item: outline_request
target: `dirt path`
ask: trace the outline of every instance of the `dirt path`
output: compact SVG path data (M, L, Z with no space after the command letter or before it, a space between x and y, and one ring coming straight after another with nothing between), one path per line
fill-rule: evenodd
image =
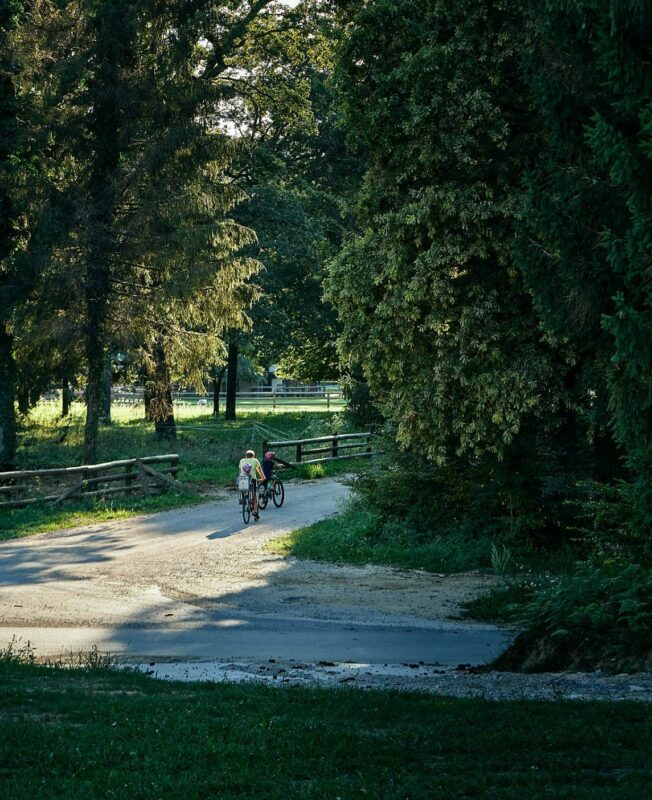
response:
M243 526L233 497L215 503L6 542L0 546L0 626L90 626L101 625L195 623L206 613L236 611L259 615L383 624L458 627L460 604L490 586L491 577L474 574L439 576L416 571L371 566L353 567L281 558L263 548L268 540L334 513L349 490L337 481L320 480L290 486L285 507L265 511L259 524Z
M93 648L120 654L157 676L193 680L254 680L268 683L410 689L459 696L478 696L497 699L530 697L540 699L573 698L652 701L652 676L478 674L466 668L455 669L460 662L483 663L506 645L507 633L491 626L459 621L460 604L491 586L492 578L476 574L445 576L373 566L355 567L279 558L264 548L270 539L334 513L349 491L338 481L324 480L289 485L286 507L265 511L260 524L243 527L234 496L200 506L0 543L0 648L14 637L30 641L38 657L56 657Z
M473 574L444 577L415 571L368 566L356 567L301 561L272 555L264 546L272 538L335 513L349 489L334 479L290 484L285 507L265 511L259 524L243 526L234 496L205 505L6 542L0 546L0 647L14 635L31 639L41 657L97 645L100 649L173 658L253 656L263 650L281 657L362 658L381 662L393 658L424 658L456 664L456 660L484 660L501 648L506 635L492 627L457 621L461 603L489 586L489 577Z

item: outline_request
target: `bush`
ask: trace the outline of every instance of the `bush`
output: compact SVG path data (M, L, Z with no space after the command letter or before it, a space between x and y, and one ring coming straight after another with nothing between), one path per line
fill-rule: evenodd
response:
M472 539L481 537L518 547L555 548L569 540L568 527L561 523L559 512L562 502L548 485L541 485L529 471L498 463L467 464L449 463L442 467L427 463L419 457L394 451L390 442L382 445L386 452L383 461L379 460L358 478L354 487L368 507L375 509L384 520L396 520L402 525L406 524L423 536L442 535L462 536Z
M652 566L652 541L647 529L642 528L635 510L636 499L633 485L624 481L619 481L612 485L603 484L592 481L585 481L577 484L574 504L576 522L575 541L586 558L593 558L603 561L617 559L641 564L648 567Z
M598 566L589 562L578 565L573 575L566 578L551 579L548 585L538 591L516 616L516 621L523 629L510 648L493 663L492 668L537 671L576 669L601 669L609 671L635 671L652 669L652 570L632 564L609 563Z

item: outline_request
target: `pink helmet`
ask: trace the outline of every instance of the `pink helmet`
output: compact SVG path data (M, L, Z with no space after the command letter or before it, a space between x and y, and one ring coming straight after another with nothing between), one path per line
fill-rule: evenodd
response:
M275 456L275 452L271 451L267 451L264 456L264 459L267 461L273 460Z

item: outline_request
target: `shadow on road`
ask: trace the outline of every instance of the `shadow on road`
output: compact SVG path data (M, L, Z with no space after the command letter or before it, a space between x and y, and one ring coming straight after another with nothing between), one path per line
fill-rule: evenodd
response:
M408 573L387 570L387 585L372 585L369 569L315 563L308 569L300 562L261 554L260 541L332 514L346 490L333 482L295 487L291 507L263 513L260 523L243 527L233 503L225 501L77 531L64 532L0 544L0 648L16 633L32 640L39 655L85 650L97 645L100 650L169 658L273 658L379 662L425 661L482 663L495 656L506 643L507 633L487 627L449 626L438 629L415 617L396 624L401 612L393 607L402 595L435 590L436 577L416 572L408 587ZM319 592L327 579L331 598ZM378 600L384 610L371 609Z

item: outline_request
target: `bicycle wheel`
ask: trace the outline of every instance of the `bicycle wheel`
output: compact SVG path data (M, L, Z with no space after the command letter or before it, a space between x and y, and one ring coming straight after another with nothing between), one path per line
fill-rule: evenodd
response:
M258 497L258 501L259 509L263 510L267 507L269 500L269 489L262 488L259 492Z
M273 484L272 489L272 498L275 506L279 508L283 505L284 499L284 487L282 482L278 479L276 479Z
M251 509L249 497L248 493L242 492L242 514L244 523L247 524L249 523L251 515Z

